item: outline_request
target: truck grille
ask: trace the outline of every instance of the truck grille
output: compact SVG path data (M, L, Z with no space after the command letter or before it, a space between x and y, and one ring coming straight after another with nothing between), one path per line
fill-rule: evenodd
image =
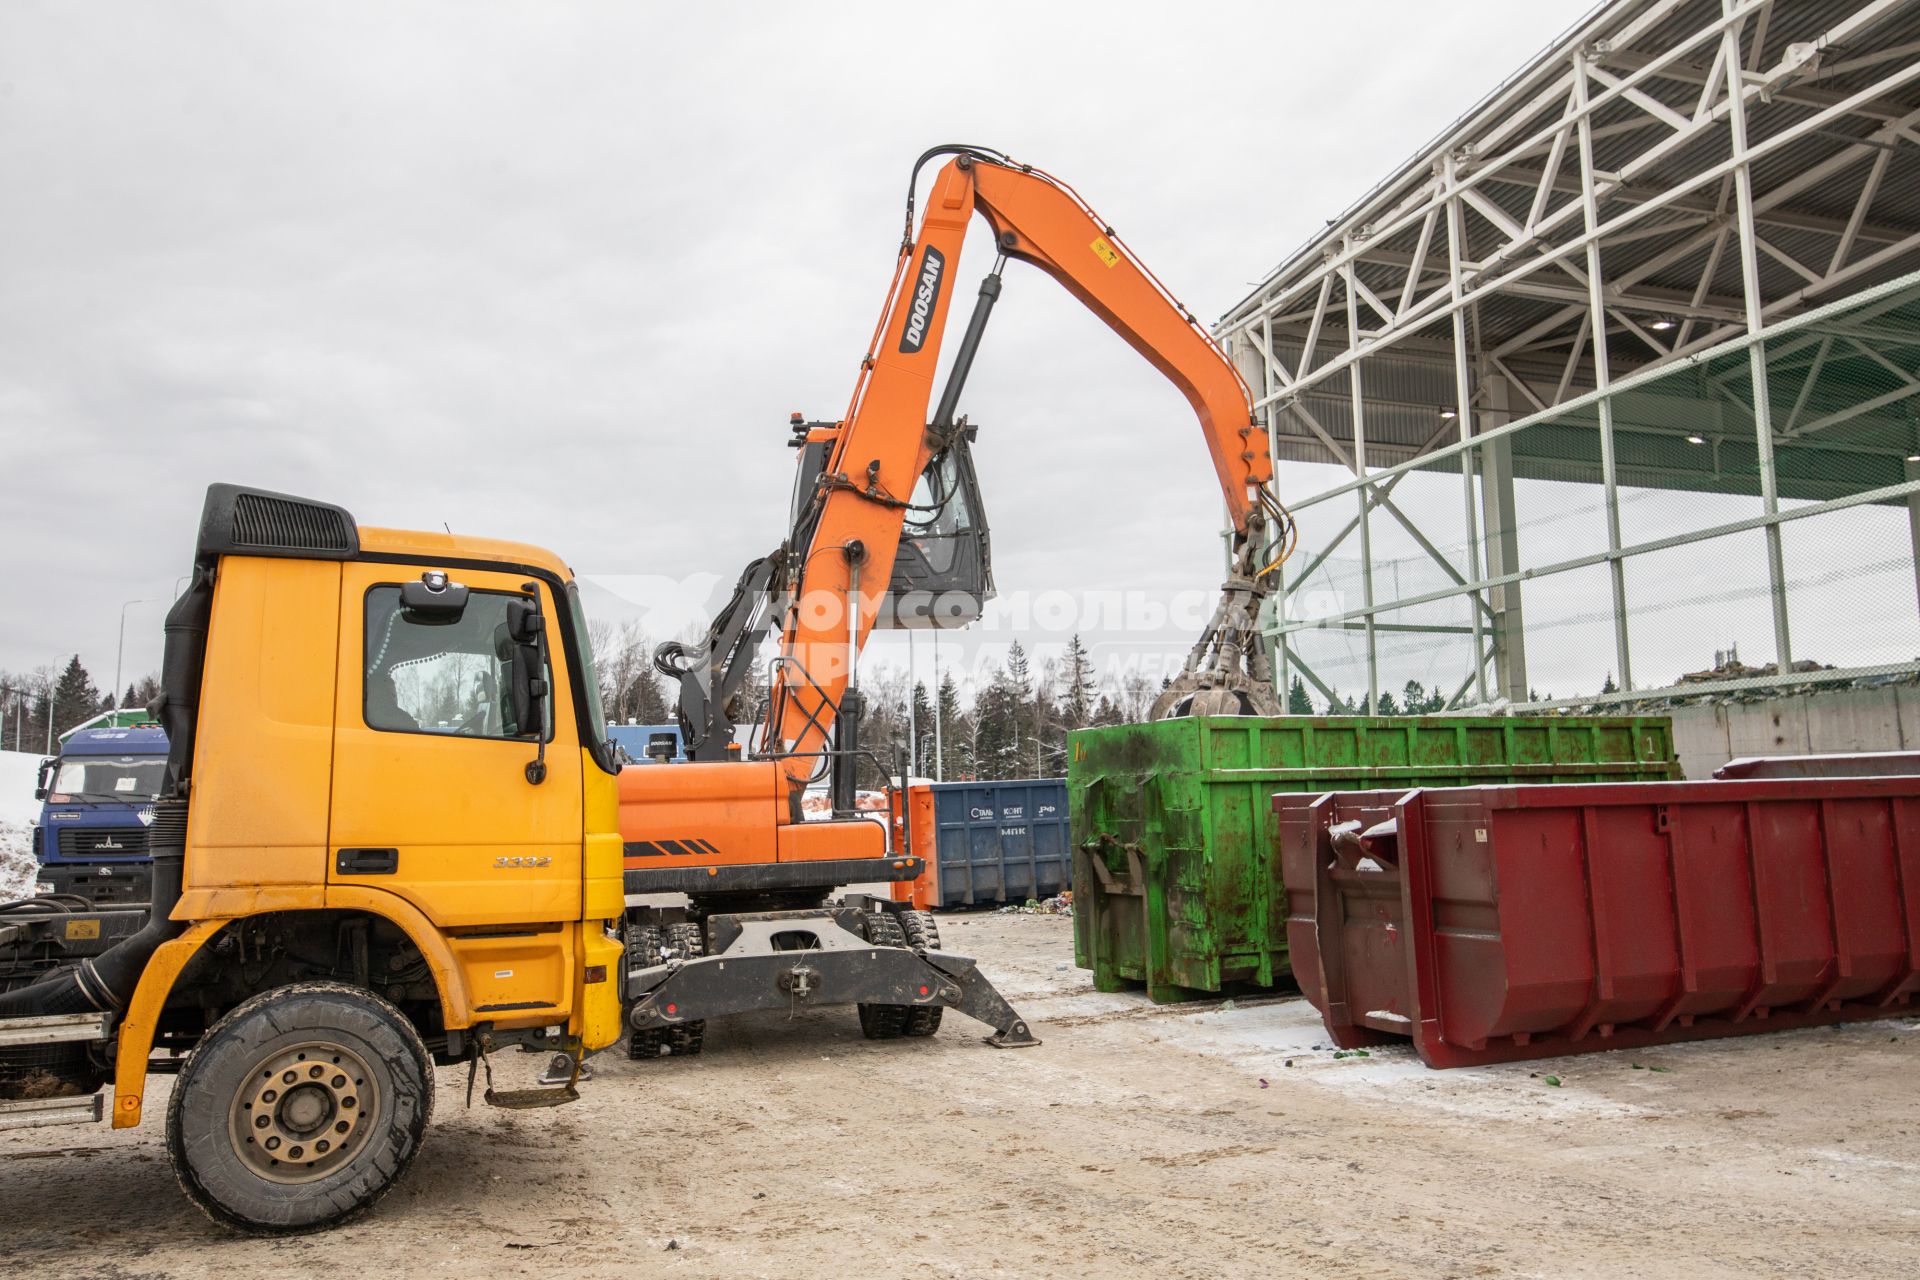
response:
M68 857L145 857L148 853L148 832L144 827L134 828L91 829L65 829L59 832L61 855Z

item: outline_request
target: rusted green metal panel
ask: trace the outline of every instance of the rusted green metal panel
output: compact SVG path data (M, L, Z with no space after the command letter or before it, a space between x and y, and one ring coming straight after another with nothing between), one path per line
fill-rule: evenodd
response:
M1070 735L1069 784L1073 860L1075 959L1104 991L1144 982L1155 1001L1172 1001L1215 992L1231 981L1270 986L1288 977L1285 936L1286 898L1268 832L1269 800L1274 792L1368 790L1492 783L1663 780L1679 777L1669 720L1663 717L1287 717L1190 718L1081 730Z

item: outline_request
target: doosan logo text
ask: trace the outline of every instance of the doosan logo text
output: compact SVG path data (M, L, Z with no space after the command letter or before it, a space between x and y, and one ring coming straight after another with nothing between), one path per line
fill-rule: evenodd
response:
M927 327L936 302L944 269L944 256L930 244L925 250L915 292L900 344L900 352L910 354L918 352L924 344Z

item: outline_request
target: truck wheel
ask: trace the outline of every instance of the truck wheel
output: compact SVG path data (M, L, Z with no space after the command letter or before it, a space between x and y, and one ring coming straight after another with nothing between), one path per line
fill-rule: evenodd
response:
M934 914L929 911L916 910L901 913L900 923L908 945L916 952L940 949L940 940ZM904 1022L902 1034L908 1037L927 1037L936 1033L942 1021L943 1006L934 1005L910 1007Z
M416 1155L433 1104L430 1057L415 1028L392 1004L368 991L336 983L303 983L267 991L240 1004L214 1024L188 1058L173 1091L167 1114L167 1144L174 1171L185 1192L215 1221L255 1234L292 1234L334 1225L364 1210L392 1187Z
M863 1035L872 1041L898 1038L903 1034L908 1016L912 1011L908 1006L872 1003L859 1003L858 1013ZM898 920L888 911L866 913L861 919L866 939L872 945L905 948L908 940Z
M665 934L665 946L682 959L695 959L706 955L706 934L704 924L684 922L668 925ZM706 1020L695 1020L666 1029L665 1043L670 1054L677 1056L693 1056L702 1052Z

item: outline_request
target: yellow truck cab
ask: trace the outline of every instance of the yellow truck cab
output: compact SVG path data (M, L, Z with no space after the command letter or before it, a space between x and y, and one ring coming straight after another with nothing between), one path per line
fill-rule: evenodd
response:
M149 830L155 877L151 912L136 920L96 911L88 934L28 952L27 913L0 913L0 1122L99 1119L109 1079L114 1127L140 1123L149 1073L178 1072L167 1113L168 1146L183 1186L215 1218L251 1231L299 1231L327 1225L372 1203L412 1160L431 1109L433 1063L475 1062L505 1044L549 1047L574 1066L551 1090L489 1095L506 1106L571 1100L580 1061L621 1036L623 886L616 780L579 593L565 564L538 547L455 535L362 528L338 506L217 484L207 491L191 584L169 613L160 715L171 745L166 782Z

